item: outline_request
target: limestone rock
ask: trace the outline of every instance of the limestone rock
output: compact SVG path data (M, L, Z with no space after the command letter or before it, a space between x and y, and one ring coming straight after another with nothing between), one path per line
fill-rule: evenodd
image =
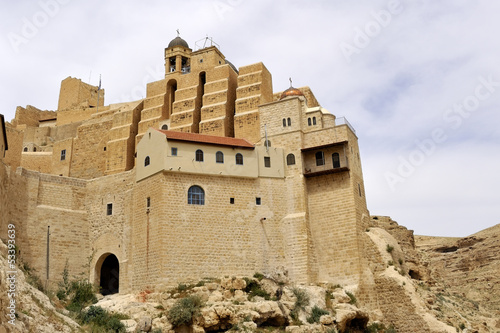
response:
M354 328L365 329L369 320L369 317L367 313L353 306L345 304L342 304L342 306L336 309L336 318L337 326L338 330L342 332L349 328Z
M126 319L128 320L121 320L121 322L124 326L126 330L126 332L135 332L137 328L137 323L135 320L131 319Z
M259 302L254 305L254 310L259 314L259 318L254 321L258 324L256 325L261 325L264 323L269 326L283 326L287 322L287 318L282 311L276 302L270 301L262 301L264 302Z
M137 325L137 329L141 332L150 332L152 328L152 319L149 317L142 317L139 321Z
M325 325L329 325L333 324L334 320L334 318L330 315L322 315L320 318L320 324Z

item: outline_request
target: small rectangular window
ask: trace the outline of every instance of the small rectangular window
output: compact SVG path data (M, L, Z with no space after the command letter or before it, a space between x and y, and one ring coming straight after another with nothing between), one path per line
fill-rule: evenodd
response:
M230 204L234 204L235 200L235 199L231 197L230 200Z
M261 198L260 197L256 197L256 205L261 205Z
M106 214L109 216L112 215L113 205L112 203L108 203L107 206Z
M270 157L264 157L264 166L268 168L272 167L271 166L271 161Z
M66 149L62 149L64 150L61 150L60 160L63 161L65 160L66 153Z
M177 156L177 149L176 147L172 147L171 150L171 155L173 156Z
M150 208L151 206L151 198L149 197L147 197L147 208Z

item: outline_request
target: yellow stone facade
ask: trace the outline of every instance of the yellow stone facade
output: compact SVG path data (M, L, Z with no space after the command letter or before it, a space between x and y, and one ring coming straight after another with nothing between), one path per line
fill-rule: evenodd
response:
M1 238L6 237L6 223L15 223L21 256L49 283L57 283L67 262L71 275L83 273L107 292L128 292L174 285L182 281L225 275L252 275L256 272L271 272L280 267L286 270L291 280L298 283L327 282L342 284L359 284L365 269L363 239L368 219L362 171L356 134L348 122L339 120L320 105L308 87L291 90L287 96L273 92L271 74L262 63L235 68L214 45L194 51L178 36L165 50L165 79L147 84L147 95L143 100L104 105L104 91L70 77L62 81L58 111L43 111L31 106L17 108L15 119L5 127L9 145L2 163L2 211ZM199 188L203 193L202 205L199 200Z

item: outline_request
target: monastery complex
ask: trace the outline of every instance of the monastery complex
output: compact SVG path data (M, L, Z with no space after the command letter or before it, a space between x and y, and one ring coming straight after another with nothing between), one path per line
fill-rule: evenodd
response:
M271 74L262 62L235 68L215 46L192 50L183 38L175 37L165 50L165 79L147 84L147 98L106 106L104 90L71 77L62 80L57 111L42 111L33 106L17 107L15 119L8 123L1 117L0 150L0 238L7 238L7 224L15 224L19 253L47 284L57 284L66 265L71 275L83 274L101 288L103 294L138 292L145 289L172 286L184 281L223 276L251 276L256 272L267 274L279 270L295 283L329 283L358 286L360 300L369 303L372 292L362 292L372 288L365 244L365 230L369 223L357 137L352 125L323 109L308 86L273 92Z

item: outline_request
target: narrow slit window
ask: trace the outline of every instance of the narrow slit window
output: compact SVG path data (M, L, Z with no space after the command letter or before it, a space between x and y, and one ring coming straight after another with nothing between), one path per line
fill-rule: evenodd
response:
M266 157L268 156L264 157L264 165L265 167L270 168L271 166L271 161L270 157Z
M113 205L112 203L108 203L106 209L106 215L110 216L111 214L112 216L113 210Z

